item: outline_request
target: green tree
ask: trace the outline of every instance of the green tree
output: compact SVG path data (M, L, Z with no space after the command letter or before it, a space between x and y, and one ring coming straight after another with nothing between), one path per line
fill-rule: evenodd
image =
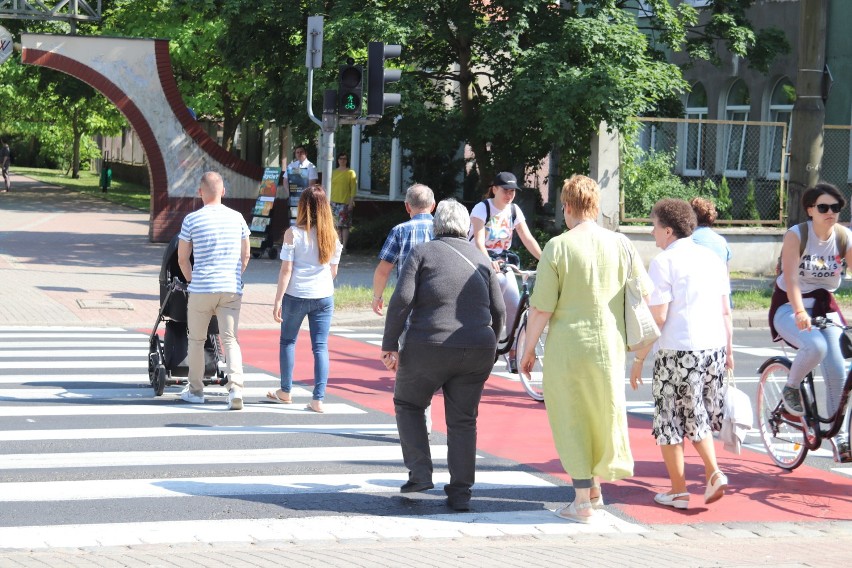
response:
M756 200L756 193L754 180L749 180L747 186L747 192L742 214L739 216L743 219L748 220L761 220L761 218Z
M719 186L716 202L716 206L719 219L732 219L732 213L733 203L731 197L729 185L726 177L723 177Z

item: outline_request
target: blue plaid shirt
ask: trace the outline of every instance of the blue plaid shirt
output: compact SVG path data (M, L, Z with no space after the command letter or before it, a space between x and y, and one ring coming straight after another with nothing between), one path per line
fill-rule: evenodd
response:
M433 240L433 216L427 212L416 215L409 220L394 227L390 232L379 254L379 259L396 265L398 275L408 255L415 245Z

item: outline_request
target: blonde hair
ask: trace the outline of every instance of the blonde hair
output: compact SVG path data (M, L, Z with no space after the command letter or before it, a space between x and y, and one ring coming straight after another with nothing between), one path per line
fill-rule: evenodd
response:
M576 174L568 179L564 180L561 196L562 206L571 207L573 216L579 219L588 219L597 217L599 209L599 204L600 190L596 181L586 176Z
M320 264L327 264L333 255L338 241L338 236L335 228L329 200L321 185L313 185L303 190L298 203L296 225L309 233L315 226L317 234L319 260Z

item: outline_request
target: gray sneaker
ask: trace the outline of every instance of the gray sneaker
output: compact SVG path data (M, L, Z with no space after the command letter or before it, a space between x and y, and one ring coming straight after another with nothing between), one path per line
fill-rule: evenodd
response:
M850 444L848 436L843 436L842 434L838 434L833 441L834 441L835 455L835 461L841 463L848 463L852 462L852 452L850 452Z
M785 386L782 391L782 399L785 410L790 414L799 417L804 416L804 411L801 396L799 389L787 386Z
M203 394L197 395L191 392L191 391L188 385L180 392L180 397L183 401L194 404L205 404L205 398Z

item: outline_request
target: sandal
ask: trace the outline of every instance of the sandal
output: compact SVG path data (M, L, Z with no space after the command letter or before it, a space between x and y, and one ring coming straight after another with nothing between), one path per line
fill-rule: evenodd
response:
M266 398L273 402L284 404L292 404L292 398L290 393L285 393L279 389L279 390L267 392ZM285 394L286 398L280 396L279 393Z
M602 509L605 505L600 485L595 485L597 486L593 486L593 489L597 489L599 493L597 497L590 497L590 502L593 509Z
M590 524L595 517L593 506L591 502L576 504L572 501L571 503L555 510L553 514L565 520L576 522L583 524ZM581 515L577 512L592 508L592 514L588 515Z
M707 488L705 492L705 503L710 504L722 498L728 486L728 478L719 470L715 470L707 480Z
M306 409L310 410L317 413L324 413L323 405L322 401L318 400L312 400L307 406L306 404Z

